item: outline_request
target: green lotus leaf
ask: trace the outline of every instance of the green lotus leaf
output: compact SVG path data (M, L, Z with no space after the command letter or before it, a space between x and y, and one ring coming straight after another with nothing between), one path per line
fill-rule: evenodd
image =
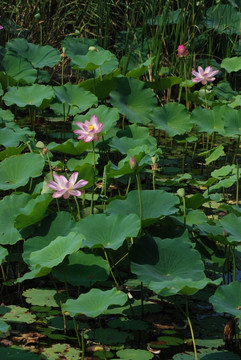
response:
M11 328L11 326L5 322L1 320L0 321L0 334L5 333L7 333Z
M16 133L13 129L6 127L4 128L0 128L0 144L7 148L8 147L15 147L19 145L20 141L24 141L23 140L26 136L26 134L24 134L24 136L20 133Z
M0 347L0 352L3 359L10 360L17 360L15 359L22 360L41 360L41 357L38 355L30 351L27 351L23 349L20 347L15 346L9 347L10 346L6 347Z
M14 83L29 84L33 84L35 81L37 77L37 70L33 68L31 64L25 59L20 56L12 55L14 54L9 54L7 53L4 57L2 61L2 65L7 75L13 79L14 79Z
M237 95L233 97L233 101L227 106L234 108L239 107L241 106L241 95Z
M241 134L241 110L236 110L232 108L228 107L226 110L225 115L223 118L224 128L224 135L229 137L240 136Z
M66 104L75 109L74 113L75 112L81 112L85 111L94 105L97 105L97 99L95 95L90 92L83 89L83 87L69 83L66 83L68 84L53 87L55 95L59 104ZM62 105L58 108L60 108L60 113L63 114L63 107ZM65 110L67 114L68 111L67 106ZM53 108L54 104L49 107Z
M66 50L66 55L71 59L76 55L86 55L88 51L90 45L86 43L85 42L86 39L81 38L69 37L71 36L67 37L61 42L62 48L65 48ZM92 45L95 46L97 42L95 39L91 39Z
M99 247L110 248L115 250L119 248L127 237L134 237L138 234L140 227L140 222L138 217L134 214L128 213L123 214L112 214L108 216L104 214L100 214L89 216L79 221L73 229L73 231L83 234L85 237L82 246L95 247Z
M87 118L88 122L93 114L94 115L98 118L98 121L103 123L103 128L101 134L105 135L106 134L107 134L109 130L115 126L117 121L119 120L119 114L117 109L113 108L108 108L108 107L104 105L100 105L100 106L94 109L90 109L85 115L76 115L73 122L73 130L78 128L75 124L76 121L84 122Z
M16 38L7 43L8 54L12 52L21 56L26 59L31 63L33 67L38 68L42 68L46 66L51 67L55 66L60 60L60 54L58 50L48 45L44 46L31 43L29 43L23 38Z
M154 355L148 351L147 350L131 349L122 349L124 350L119 350L116 355L122 360L148 360L152 359Z
M44 226L39 227L32 238L28 239L24 242L24 251L22 255L25 262L29 265L29 257L31 253L42 249L50 244L54 240L59 236L68 236L72 229L75 223L70 213L61 211L56 214L49 215L49 216L44 218Z
M86 55L76 55L72 58L71 63L71 64L74 68L78 68L82 70L95 70L100 67L109 62L115 60L115 64L114 68L118 67L118 63L116 58L115 57L110 51L102 49L104 50L94 51L89 50Z
M71 231L67 236L59 236L48 245L40 250L35 251L30 254L29 261L31 267L34 268L39 267L44 267L51 268L61 263L66 256L72 253L77 251L81 246L84 238L82 234L78 234Z
M0 108L0 125L3 121L3 123L6 122L12 122L14 119L14 114L9 110L4 110Z
M213 29L219 33L220 34L240 34L240 27L241 15L239 11L238 11L232 6L228 4L218 4L218 6L216 5L209 7L206 13L206 18L204 18L204 21L208 29Z
M222 100L233 101L235 97L236 94L237 96L237 92L232 89L230 84L228 81L224 80L218 83L213 90L214 94L216 95L218 99ZM227 105L230 106L230 104Z
M222 119L225 114L226 114L227 108L226 106L217 106L211 110L209 109L197 108L193 110L191 117L192 122L196 124L197 128L198 131L203 132L208 132L206 133L211 134L214 132L218 132L219 134L223 134L224 130L224 125Z
M107 167L107 174L108 178L118 178L128 174L134 174L135 170L131 169L129 164L130 156L134 157L138 163L138 170L140 170L146 165L151 163L151 157L150 155L146 155L146 153L150 150L148 146L144 145L146 146L136 147L133 149L129 150L127 156L119 162L117 166L109 162L108 166Z
M161 107L156 108L153 112L152 116L152 120L154 125L157 129L163 130L170 136L180 135L184 134L192 129L193 124L190 119L190 115L186 109L184 105L173 102L174 103L169 103Z
M8 312L7 312L0 318L4 321L18 323L25 323L30 324L35 322L36 320L36 316L28 311L28 309L23 307L12 305L8 305L7 308Z
M53 151L57 151L63 153L65 153L71 155L80 155L84 152L92 147L91 143L85 143L82 141L75 141L72 139L70 139L64 142L65 143L60 144L53 142L52 141L49 145L48 143L48 150Z
M146 284L153 291L164 296L174 295L178 293L184 295L191 295L204 288L208 283L212 283L211 279L206 278L204 271L204 266L199 252L193 248L192 243L184 241L180 238L168 239L163 239L147 237L143 237L136 240L130 251L131 263L131 269L133 273L137 274L138 278ZM147 252L148 247L148 256L146 256ZM219 279L219 283L223 279Z
M8 250L1 246L0 247L0 264L2 264L8 254Z
M93 184L93 167L92 165L88 163L80 165L77 160L75 162L74 160L76 159L69 159L72 160L67 163L67 167L70 169L75 169L72 171L78 171L79 175L79 178L88 181L88 183L83 189L91 187ZM95 171L96 177L98 173L98 172L97 168ZM93 154L91 154L92 156L93 159ZM96 158L97 160L97 157Z
M146 124L150 123L151 118L151 114L153 110L157 105L157 101L153 91L145 88L145 83L139 80L125 77L126 78L118 78L116 84L116 90L110 93L111 100L111 104L118 109L120 113L127 117L128 120L132 123Z
M241 318L241 309L240 311L241 305L241 283L237 281L233 281L233 282L227 285L223 285L218 287L213 296L210 297L209 300L212 305L217 312L221 313L225 312L235 317Z
M39 154L31 153L25 153L27 154L11 156L10 158L7 158L0 163L0 189L2 190L15 189L19 187L27 184L30 178L34 178L40 176L42 172L44 165L44 159Z
M163 190L141 190L142 208L142 217L144 224L148 224L150 220L157 219L163 216L167 216L175 213L179 210L175 207L179 202L179 198L173 194L168 193ZM129 192L125 200L114 200L108 205L107 210L107 214L133 214L140 215L139 208L139 203L138 190L133 191Z
M90 91L97 96L99 100L103 100L109 97L110 92L115 89L116 85L117 77L121 75L121 70L118 68L110 73L103 76L102 80L99 78L91 78L81 82L80 86L84 88L85 90Z
M4 102L8 106L16 104L19 107L24 107L28 105L31 106L41 107L42 103L43 105L44 100L50 100L54 97L54 93L52 87L38 84L34 84L34 85L22 87L13 87L9 88L9 90L3 97Z
M53 269L52 273L58 280L63 282L67 282L74 286L80 286L91 287L98 281L104 281L108 279L109 273L109 266L107 262L102 257L91 254L87 254L81 251L70 255L69 255L66 263L61 264Z
M63 312L68 312L72 318L78 314L83 314L89 317L96 317L102 314L104 314L110 305L121 305L121 306L125 304L128 298L126 294L120 291L115 288L111 289L112 290L103 291L99 289L91 289L88 293L82 294L75 300L69 299L63 304L62 309Z
M240 231L241 223L241 218L240 218L235 215L231 213L223 217L220 221L220 222L223 227L227 232L228 233L227 240L230 244L234 245L240 243L241 243L241 235Z
M51 272L51 268L41 267L40 266L26 273L22 276L18 278L17 279L17 283L21 283L26 280L31 280L37 278L46 276Z
M207 156L205 160L206 165L210 164L211 162L215 161L221 157L221 156L225 156L224 148L223 145L219 145L219 146L215 148L210 150L208 158Z
M126 77L138 78L144 74L148 69L148 68L151 64L154 58L152 57L153 58L148 58L145 62L141 64L136 68L131 70L126 73Z
M75 158L72 158L68 160L67 164L67 168L71 171L81 171L82 168L86 165L93 165L94 163L93 155L92 153L88 153L83 159L79 160ZM95 162L98 163L98 160L100 156L99 154L95 154ZM93 167L92 169L92 178L93 176ZM86 181L86 176L85 179Z
M18 240L23 239L19 231L19 230L27 226L34 224L42 219L47 208L52 199L49 195L41 195L34 199L28 194L23 193L21 194L13 194L9 196L5 196L0 202L0 244L15 244Z
M169 77L161 77L159 81L157 82L148 82L147 81L146 86L156 91L163 91L167 89L172 87L173 86L181 83L182 82L182 78L173 76Z
M66 297L66 295L62 293L58 293L56 290L50 289L46 289L42 288L40 289L36 288L32 288L24 291L22 294L26 299L26 302L33 305L43 306L54 307L59 307L61 301L65 301Z
M53 360L57 360L62 358L68 360L78 360L81 358L81 354L80 350L77 349L72 347L71 348L69 344L66 344L58 343L46 348L46 346L42 352L44 359ZM52 336L55 335L62 335L60 334L52 334ZM49 334L48 336L50 338L51 338Z
M136 123L125 128L125 130L117 133L117 135L122 137L114 137L109 144L112 149L120 151L123 154L127 154L132 149L139 147L146 147L147 151L144 153L150 153L154 154L157 148L157 143L155 138L149 134L148 128L137 126Z

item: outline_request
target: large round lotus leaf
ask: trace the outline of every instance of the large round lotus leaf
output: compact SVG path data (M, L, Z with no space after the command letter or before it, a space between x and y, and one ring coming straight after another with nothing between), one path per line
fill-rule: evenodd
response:
M2 67L3 65L5 71L8 76L15 80L15 82L23 84L33 84L35 81L37 77L37 70L33 68L31 64L25 59L19 56L14 55L10 54L6 54L3 59L2 62Z
M7 43L7 47L8 51L16 53L26 59L36 68L42 68L46 66L51 67L55 66L60 60L60 54L58 50L48 45L46 46L37 45L32 43L28 43L24 38L18 38L14 39Z
M176 213L179 210L175 207L179 202L179 198L173 194L167 192L163 190L141 190L142 210L142 220L158 219L158 218ZM135 214L140 216L138 191L135 190L128 193L126 200L114 200L108 205L107 210L107 214Z
M34 178L40 176L42 172L44 165L44 159L39 154L31 153L27 153L27 154L11 156L11 157L4 160L0 163L0 189L2 190L15 189L19 187L27 184L30 178Z
M71 63L71 65L82 70L94 70L98 68L108 62L114 59L116 60L116 66L114 67L117 67L118 63L115 57L110 51L106 50L93 51L89 50L86 55L76 55L72 58Z
M112 128L116 125L116 123L119 119L119 114L118 110L114 108L110 108L104 105L100 105L100 106L94 109L90 109L85 115L76 115L73 122L73 129L78 129L77 125L75 125L76 120L77 121L84 122L86 119L89 120L93 114L98 118L98 121L103 123L103 128L101 134L105 135Z
M156 97L151 89L145 89L145 83L139 80L130 78L118 78L116 84L116 90L110 93L111 100L111 104L119 110L131 123L135 123L146 124L150 123L152 110L156 107L157 103Z
M236 216L235 214L230 213L222 218L220 221L221 224L228 234L227 238L228 242L234 245L240 243L241 241L241 231L240 233L241 225L241 218Z
M26 302L33 305L43 306L54 307L59 307L60 303L60 301L65 301L66 297L67 296L63 293L59 293L55 290L51 289L47 289L41 288L42 289L34 288L33 288L25 290L22 294L25 298L26 296Z
M70 213L66 212L60 212L52 214L47 217L45 217L44 222L44 226L37 228L37 232L35 232L33 238L27 239L24 243L24 251L22 255L23 258L26 263L29 264L29 257L31 253L42 249L50 244L54 240L59 236L68 236L72 229L75 223Z
M9 91L4 95L3 99L6 105L8 106L16 104L19 107L24 107L28 105L33 106L40 107L45 99L50 100L54 97L54 93L52 87L38 84L34 84L34 85L22 87L13 87L9 88Z
M79 221L73 229L73 231L83 234L85 237L82 246L111 248L115 250L119 248L127 237L136 237L140 229L140 223L139 219L135 214L127 213L122 215L118 214L112 214L108 216L104 214L100 214L89 216Z
M204 23L205 23L208 29L214 29L220 34L235 34L239 35L240 33L240 24L241 16L239 11L237 11L235 7L228 4L220 4L209 7L207 11L206 16L204 19Z
M152 359L154 355L148 351L144 350L134 349L122 349L124 350L119 350L116 355L122 360L148 360Z
M49 204L52 200L51 196L47 195L41 195L34 199L29 195L25 193L19 194L13 194L9 196L5 196L0 202L0 244L15 244L19 240L23 238L18 230L40 221L43 217L46 210Z
M129 150L127 156L119 162L117 166L111 163L108 164L107 169L107 174L108 178L118 178L124 176L122 175L132 174L136 171L130 168L129 159L130 161L130 156L133 156L139 164L138 169L139 170L145 166L146 165L150 165L151 161L151 156L147 153L150 149L149 147L144 145L144 146L137 147ZM155 153L151 153L152 156Z
M94 105L97 105L98 100L96 96L90 92L85 90L80 86L78 85L74 85L70 83L66 83L68 84L53 87L54 91L56 97L58 102L62 104L66 104L76 108L77 106L77 112L82 112L88 109ZM63 112L63 107L62 105L61 111Z
M221 68L224 68L228 73L232 72L236 72L240 70L241 70L241 58L240 56L238 57L226 58L222 60L221 64Z
M226 136L233 137L236 135L241 135L241 110L236 110L230 107L227 107L226 110L224 118L223 116L224 130L224 135Z
M8 322L21 323L25 323L30 324L35 322L36 320L36 316L28 311L28 309L23 307L12 305L8 305L6 308L7 311L5 311L3 317L2 315L1 319ZM5 310L3 306L3 311Z
M51 268L61 263L66 256L77 251L81 247L83 239L83 235L79 233L70 232L67 236L59 236L54 240L47 246L39 250L35 251L30 254L29 262L32 267L44 267Z
M75 55L84 55L88 52L89 46L89 44L84 43L85 39L81 38L67 37L61 42L62 48L66 48L66 55L70 58L72 59ZM95 45L96 41L93 39L90 40L93 41L93 46Z
M218 287L213 296L210 297L209 300L212 305L217 312L222 313L224 312L236 317L241 317L241 283L237 281L235 281L227 285L223 285Z
M69 299L62 307L63 312L68 312L72 318L78 314L83 314L89 317L96 317L102 314L104 314L110 305L124 305L128 298L127 294L120 291L115 288L111 289L112 290L103 291L99 289L91 289L88 293L82 294L75 300Z
M28 351L16 346L11 347L7 346L9 347L0 347L0 351L2 359L9 360L17 360L15 359L22 360L41 360L42 358L38 355L32 352Z
M91 287L98 281L103 281L107 280L109 273L109 266L107 262L102 257L91 254L87 254L81 251L70 255L69 255L66 263L61 264L57 267L53 269L52 273L58 280L69 283L74 286L80 286Z
M25 140L27 134L26 133L24 134L20 132L15 132L14 130L16 129L12 129L8 127L3 127L5 128L0 128L0 144L4 146L5 148L10 147L14 147L18 146L20 142Z
M4 110L0 108L0 123L8 122L12 122L14 119L14 114L9 110Z
M133 273L137 274L138 278L146 284L153 291L164 296L168 296L176 294L190 295L195 293L199 290L204 288L209 283L213 282L206 277L204 271L204 266L199 252L195 250L190 242L184 241L180 238L168 239L163 240L158 238L143 237L136 240L130 251L131 261L131 269Z
M224 132L223 116L226 116L226 112L228 107L224 106L215 106L212 110L208 109L198 108L194 109L191 116L191 121L196 124L197 128L197 130L201 132L205 132L209 134L212 134L213 132L217 132L221 134L225 133Z
M49 145L48 143L48 150L55 151L72 155L80 155L87 150L92 148L92 146L90 142L89 143L85 143L82 141L75 141L72 139L70 139L64 142L65 143L60 144L53 142L52 141Z
M42 360L46 359L51 360L57 360L61 359L72 360L80 360L81 358L81 351L78 349L71 347L71 345L67 344L66 344L59 343L55 344L50 347L44 347L44 350L40 352L43 355ZM50 333L48 336L50 340L51 338L55 340L59 339L58 338L50 337ZM54 333L52 336L55 335ZM56 334L56 335L60 335L58 334ZM79 322L78 325L79 327Z
M163 106L164 107L159 107L155 109L152 115L152 119L154 126L158 129L163 130L170 136L181 135L185 133L190 131L193 125L190 119L190 115L184 106L184 105L173 102L174 103L169 103Z
M126 154L130 151L128 150L134 149L138 147L144 147L148 148L146 153L154 153L157 148L156 147L156 139L147 133L145 136L141 136L137 138L127 137L125 136L120 138L116 136L111 141L109 145L111 149L120 151L122 154Z

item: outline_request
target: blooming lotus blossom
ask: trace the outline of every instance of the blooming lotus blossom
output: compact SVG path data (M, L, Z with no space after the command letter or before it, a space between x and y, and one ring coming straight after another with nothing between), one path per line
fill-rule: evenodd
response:
M103 123L99 123L98 120L98 118L94 115L93 114L89 122L87 119L84 123L80 122L76 122L76 125L81 129L74 130L74 133L78 135L78 139L81 140L83 139L85 143L86 142L97 141L99 138L98 134L102 131L103 125Z
M178 53L178 57L186 57L188 55L188 51L186 50L185 46L181 44L181 45L178 46L177 53Z
M55 181L49 181L48 187L56 191L56 192L53 193L52 197L54 198L58 198L62 196L65 198L63 199L68 199L70 195L75 196L82 196L80 195L84 192L83 191L75 190L83 187L89 182L82 179L80 180L76 183L77 178L78 176L78 172L74 172L71 176L69 180L67 179L62 175L53 174Z
M213 71L213 67L209 66L205 68L205 70L200 66L198 66L198 72L197 72L193 70L192 73L192 74L196 77L192 79L192 82L196 83L200 82L204 85L208 84L206 83L209 82L213 82L215 79L214 75L215 75L220 71L218 70Z
M3 26L0 25L0 30L3 29ZM1 15L0 17L1 19Z

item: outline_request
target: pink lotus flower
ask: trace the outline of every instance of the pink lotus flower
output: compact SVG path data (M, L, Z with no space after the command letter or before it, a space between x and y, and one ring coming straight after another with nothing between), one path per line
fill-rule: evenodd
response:
M0 30L3 29L3 26L0 25ZM0 17L1 17L1 16L0 15Z
M98 134L102 131L103 125L103 123L99 123L98 120L98 118L94 115L91 116L90 122L87 120L86 119L84 123L80 122L76 122L76 125L82 130L76 129L78 130L74 130L74 133L79 135L78 138L79 140L83 139L85 143L86 142L97 141L99 138Z
M78 176L78 172L74 172L71 176L69 180L67 179L62 175L53 174L55 181L49 181L48 187L56 191L56 192L53 193L52 197L54 198L58 198L62 196L65 198L63 199L68 199L70 195L75 196L80 196L83 192L75 189L77 189L85 186L85 185L89 182L82 179L76 183L76 181Z
M193 70L192 73L195 77L193 80L192 78L192 82L196 83L200 82L204 85L208 84L206 83L209 82L213 82L215 79L214 75L215 75L220 71L218 70L213 71L213 67L209 66L204 69L206 70L203 70L201 66L198 66L198 72L197 72Z
M188 51L186 49L184 45L179 45L177 50L178 56L179 57L186 57L188 55Z

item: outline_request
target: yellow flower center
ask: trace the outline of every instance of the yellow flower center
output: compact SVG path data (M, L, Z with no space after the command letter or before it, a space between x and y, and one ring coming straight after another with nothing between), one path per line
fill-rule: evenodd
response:
M91 131L95 128L94 127L93 125L89 125L88 127L89 131Z
M71 191L73 189L74 183L73 184L71 181L70 186L67 190L66 188L66 191Z

